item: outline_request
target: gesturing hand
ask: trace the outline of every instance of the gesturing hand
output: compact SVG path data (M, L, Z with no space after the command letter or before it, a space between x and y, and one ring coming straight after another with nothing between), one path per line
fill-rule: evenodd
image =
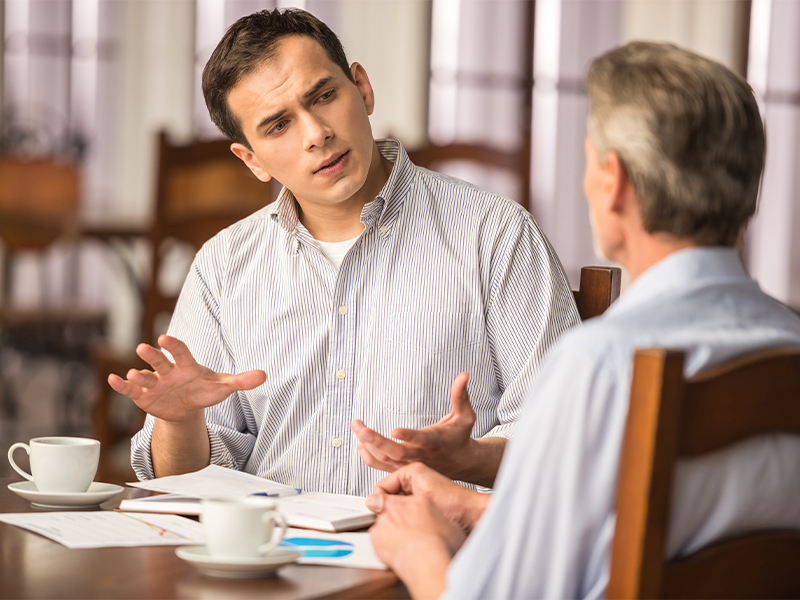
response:
M136 350L137 354L153 367L153 371L131 369L124 379L114 374L109 375L108 382L114 390L131 398L141 409L155 417L165 421L176 422L184 421L194 412L220 403L235 391L248 390L262 384L266 379L266 373L258 369L234 375L217 373L197 363L184 342L163 334L158 340L160 346L170 352L175 360L174 364L159 350L147 344L140 344Z
M358 449L364 463L373 468L391 472L410 462L419 461L454 479L461 479L469 472L475 452L475 441L470 437L476 418L475 412L472 408L467 391L468 373L462 371L452 383L451 393L452 411L434 425L419 430L400 428L392 431L390 435L404 443L397 443L366 427L362 421L354 420L351 424L351 428L359 439Z

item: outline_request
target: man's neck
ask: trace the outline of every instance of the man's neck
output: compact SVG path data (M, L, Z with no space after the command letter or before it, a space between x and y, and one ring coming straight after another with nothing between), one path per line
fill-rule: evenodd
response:
M298 217L301 222L315 239L324 242L337 242L349 240L358 236L364 229L364 225L361 221L361 215L364 205L374 199L388 180L393 164L382 155L374 143L372 161L368 177L361 189L353 196L346 201L333 205L310 204L298 201L296 207Z
M678 239L662 234L651 234L641 231L642 235L635 238L626 249L625 256L619 258L618 262L624 266L630 275L630 281L634 280L645 271L671 254L680 250L698 246L693 241L686 239Z

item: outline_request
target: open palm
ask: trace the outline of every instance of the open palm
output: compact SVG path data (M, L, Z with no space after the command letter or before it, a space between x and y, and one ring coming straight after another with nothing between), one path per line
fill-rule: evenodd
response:
M136 353L152 367L154 371L130 369L125 379L113 374L107 380L114 390L131 398L142 410L155 417L166 421L177 422L184 421L194 412L219 403L236 391L252 389L266 381L265 371L253 370L233 375L217 373L197 363L184 343L173 337L162 335L158 341L160 346L171 353L175 362L170 361L163 352L147 344L139 344Z

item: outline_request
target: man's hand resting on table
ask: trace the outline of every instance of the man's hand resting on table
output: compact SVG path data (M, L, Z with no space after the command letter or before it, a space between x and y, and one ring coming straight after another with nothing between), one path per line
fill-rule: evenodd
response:
M426 496L443 516L466 531L471 531L483 513L491 497L489 494L472 491L454 482L447 477L420 463L415 462L398 469L377 483L373 494L366 499L367 507L377 513L381 513L385 496L401 495L406 496Z
M476 420L467 391L468 373L462 372L454 380L451 390L452 411L434 425L419 430L400 428L391 431L391 437L402 441L397 442L381 435L369 428L360 420L353 420L350 427L359 439L358 450L365 464L376 469L391 472L408 463L419 461L451 478L489 487L493 485L506 443L505 438L492 438L474 439L470 436Z
M180 422L186 420L193 413L222 402L235 391L252 389L266 381L266 373L258 369L234 375L217 373L197 363L184 342L163 334L158 340L160 346L171 353L176 363L171 362L161 351L147 344L140 344L136 350L137 354L153 367L153 371L131 369L124 379L114 374L109 375L108 382L114 390L131 398L137 406L154 417L170 422Z
M266 373L258 369L233 375L217 373L197 363L184 343L173 337L162 335L158 340L160 346L171 353L176 362L171 362L161 351L146 344L137 346L137 354L152 366L153 371L131 369L125 379L113 374L108 376L108 382L114 390L129 397L143 410L155 418L150 445L153 470L157 477L193 472L208 465L210 460L210 445L204 412L205 408L218 404L237 391L255 388L266 380Z
M399 469L378 483L375 488L375 493L367 498L366 505L379 515L370 531L371 539L377 554L404 582L414 598L436 598L445 590L446 572L452 558L466 539L466 531L473 528L489 500L489 495L468 490L420 463L413 463Z

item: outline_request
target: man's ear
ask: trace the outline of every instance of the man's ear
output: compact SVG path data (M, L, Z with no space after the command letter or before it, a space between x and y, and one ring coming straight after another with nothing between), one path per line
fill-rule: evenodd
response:
M363 99L368 115L371 115L374 109L374 105L375 101L374 96L374 92L366 72L362 65L356 62L351 65L351 74L360 93Z
M263 182L267 182L271 180L272 176L264 170L252 151L242 144L237 142L231 144L230 148L233 153L245 163L250 170L254 173L257 178Z
M607 200L608 204L608 208L614 212L622 212L628 199L630 198L629 192L632 191L625 167L618 154L613 151L606 152L604 169L605 175L603 186L604 196Z

